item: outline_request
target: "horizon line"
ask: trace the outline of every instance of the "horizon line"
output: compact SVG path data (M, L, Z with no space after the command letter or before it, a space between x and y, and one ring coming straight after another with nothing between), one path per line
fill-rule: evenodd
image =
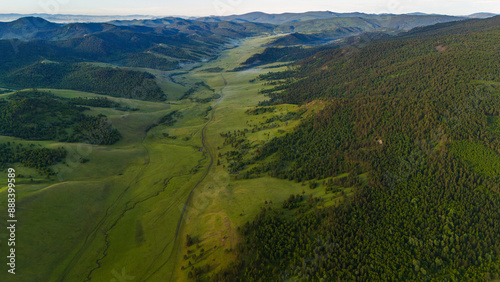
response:
M186 17L191 18L216 17L239 16L254 13L261 13L270 15L293 14L299 14L315 12L327 12L339 14L355 14L353 13L372 15L405 15L414 14L429 15L452 16L468 16L478 14L483 14L500 15L496 13L490 12L474 12L467 14L455 14L433 13L428 13L416 11L415 12L399 13L374 13L354 11L348 12L336 12L328 10L310 10L312 11L298 12L288 12L272 13L260 11L256 11L248 12L240 14L220 15L206 15L198 16L176 15L164 15L142 14L85 14L63 13L22 13L16 12L0 13L0 15L35 15L58 16L81 16L104 17L132 17L136 16L145 17Z

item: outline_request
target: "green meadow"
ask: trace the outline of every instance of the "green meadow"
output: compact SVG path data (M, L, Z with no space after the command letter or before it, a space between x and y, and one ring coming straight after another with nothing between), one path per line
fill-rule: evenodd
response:
M106 114L108 121L123 135L121 140L110 146L42 141L25 141L17 138L0 136L0 142L32 143L49 148L64 147L68 153L66 159L52 167L57 175L49 178L39 174L36 170L15 165L18 174L16 191L18 225L17 229L16 266L20 273L8 281L111 281L125 275L137 281L185 281L190 271L197 267L209 267L209 275L228 265L236 255L233 250L241 239L237 231L238 227L250 220L264 207L279 207L290 194L312 195L324 199L324 206L333 205L351 191L348 187L341 193L327 193L323 184L312 190L306 184L266 177L238 180L225 169L224 159L218 156L230 150L221 134L263 125L270 119L301 110L304 118L323 106L319 103L311 103L300 108L295 105L278 105L273 112L250 116L246 111L254 109L266 96L257 93L265 87L255 77L273 70L271 65L240 71L232 71L252 55L264 51L263 46L274 37L255 37L240 42L239 46L223 51L220 57L195 68L188 66L182 71L141 70L153 73L169 99L165 102L151 102L112 97L107 98L135 111L122 111L112 108L89 107L88 115ZM247 141L257 145L288 132L300 123L300 118L284 122L274 122L272 127L247 134ZM39 89L66 98L104 96L80 91L55 89ZM175 111L180 114L173 125L152 126L162 117ZM0 203L6 204L6 186L0 189ZM186 235L195 238L196 244L186 247ZM6 183L6 172L0 175L0 183ZM179 100L187 91L191 91L189 97ZM0 220L6 220L6 214L1 214ZM6 244L1 244L2 251L6 251ZM4 273L0 273L0 280L4 281Z
M262 51L262 46L269 38L261 37L242 41L240 46L226 51L218 58L192 71L161 71L146 69L157 77L158 82L169 98L166 102L151 102L112 97L107 98L136 111L120 111L116 109L89 107L88 115L106 114L108 121L122 133L122 140L110 146L42 141L27 141L11 137L0 137L0 142L31 143L50 148L64 147L68 153L67 158L53 167L57 176L49 177L41 175L35 170L16 164L17 225L16 266L19 273L8 281L82 281L88 279L99 281L109 281L123 272L139 281L161 281L165 277L174 280L186 278L182 270L185 235L189 232L206 236L211 232L226 232L226 227L232 227L229 245L237 243L236 226L257 213L264 198L250 197L274 185L276 190L265 197L278 202L289 193L302 191L300 184L265 178L246 181L233 181L221 167L210 166L210 156L216 157L216 148L223 140L219 133L244 127L249 116L243 112L265 98L257 93L261 84L248 82L266 70L261 69L236 72L203 72L205 68L219 67L225 70L232 70L254 53ZM205 103L194 101L210 97L211 92L204 88L195 90L189 99L178 100L189 89L202 81L222 97ZM104 96L86 92L58 89L38 89L65 98ZM174 110L182 115L171 127L162 125L150 128L158 119ZM215 207L223 221L223 226L205 224L216 219L212 211ZM6 202L6 187L2 185L0 196L2 207ZM225 263L228 257L221 252L211 256ZM202 131L206 124L205 137L206 149L202 149ZM205 206L196 204L205 197L211 197ZM0 175L0 183L6 183L6 172ZM185 220L180 219L187 201ZM219 240L219 236L210 236L215 241ZM6 214L1 215L0 220L6 220ZM6 249L6 244L2 244L2 254ZM0 273L0 279L4 280L5 273ZM245 210L245 216L240 216L241 210Z
M281 207L283 201L292 194L302 194L307 197L311 194L324 200L324 206L334 205L344 195L349 195L350 188L344 189L343 193L326 193L323 184L312 190L305 184L266 176L252 179L238 180L224 168L224 159L217 156L230 150L224 143L223 133L247 129L251 131L253 125L258 125L273 117L300 110L296 105L277 105L274 112L257 115L250 115L245 111L255 109L259 102L268 98L257 92L265 87L260 81L252 82L258 75L269 72L269 65L257 68L235 72L210 73L199 71L192 73L192 77L202 79L213 88L221 89L222 97L214 108L214 118L207 128L206 140L210 145L212 155L216 157L213 163L222 162L211 167L210 172L194 193L183 229L183 236L178 244L184 247L179 251L182 257L176 268L176 276L179 281L186 281L189 277L188 273L196 268L209 268L208 277L227 266L235 257L234 249L241 239L237 231L239 226L254 218L262 208ZM249 55L260 51L260 46L269 38L257 38L243 42L240 47L228 51L218 60L207 64L206 68L224 67L226 69L233 69ZM288 132L300 123L300 120L292 120L288 122L278 123L276 127L257 131L246 135L247 140L253 144L261 143ZM323 106L318 104L303 105L304 117ZM186 234L195 239L196 244L186 247ZM274 67L273 71L280 69Z
M16 179L17 213L17 258L16 267L19 271L12 281L80 281L88 278L99 281L108 281L124 269L132 275L144 277L161 269L169 269L169 264L163 264L170 256L182 207L192 186L201 177L203 168L207 162L206 153L199 151L200 141L200 128L207 120L202 116L207 108L197 105L174 105L108 97L113 101L138 110L134 111L119 111L115 109L90 107L89 115L105 114L112 125L120 131L123 138L112 146L101 146L78 143L61 143L45 141L26 141L10 137L0 137L0 142L33 143L46 147L64 147L68 153L67 158L52 168L58 175L48 178L38 174L36 170L15 165L18 175ZM177 108L186 115L173 127L157 126L146 132L147 128L161 117ZM78 91L48 89L39 89L49 91L58 96L69 98L102 96ZM183 131L177 135L192 137L186 141L168 139L162 134L179 128ZM2 205L6 204L6 187L1 187L0 194ZM0 181L6 184L6 173L2 173ZM6 251L6 244L2 244L2 251ZM141 264L135 261L139 256ZM1 220L7 220L3 214Z

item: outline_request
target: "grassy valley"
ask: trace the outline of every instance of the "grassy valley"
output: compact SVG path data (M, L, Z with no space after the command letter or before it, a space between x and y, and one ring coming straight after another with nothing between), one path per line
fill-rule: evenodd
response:
M453 22L455 17L436 16L312 13L272 15L255 13L237 16L190 19L172 18L122 21L94 24L45 24L24 34L23 41L10 41L5 30L19 31L19 25L34 23L34 18L0 25L2 56L0 107L0 206L7 206L7 167L15 168L17 219L16 276L0 271L1 281L122 281L208 281L461 280L491 280L500 277L500 245L498 235L500 166L499 17ZM2 230L0 252L7 253L7 232ZM408 30L415 27L439 22L445 23Z

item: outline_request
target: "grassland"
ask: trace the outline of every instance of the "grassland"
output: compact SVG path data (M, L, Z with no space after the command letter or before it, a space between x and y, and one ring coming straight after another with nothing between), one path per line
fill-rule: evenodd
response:
M191 105L171 105L167 103L155 103L110 97L113 101L140 110L132 112L125 112L112 109L92 108L87 114L106 114L109 120L123 135L123 139L112 146L99 146L75 143L71 144L44 141L28 142L50 147L64 146L69 153L65 161L53 167L58 176L50 179L37 175L36 171L14 165L23 176L33 176L34 182L18 177L17 196L18 235L17 264L18 274L8 281L81 281L87 278L99 281L108 281L114 277L113 269L119 272L123 269L138 277L157 270L156 264L162 264L170 254L175 234L175 227L180 216L180 206L186 201L187 193L200 176L207 159L206 154L198 150L200 144L199 129L206 121L203 115L207 106ZM172 127L159 126L152 129L146 134L145 129L164 115L175 109L180 109L185 113L184 118ZM90 97L99 95L83 92L51 89L53 94L65 97ZM163 133L177 130L182 127L182 132L178 132L179 137L190 136L189 140L182 141L165 138ZM29 143L12 137L0 137L1 142ZM0 193L3 207L7 198L3 184ZM1 181L6 184L6 174L2 172ZM5 273L0 274L0 280L4 281ZM85 163L79 162L83 158L90 159ZM137 264L136 257L144 258Z
M323 198L326 205L331 205L338 201L341 193L327 194L323 186L311 190L303 184L269 177L241 180L235 180L221 164L213 167L210 173L195 191L183 229L183 235L178 245L182 246L180 264L176 268L175 276L178 281L188 280L188 273L197 267L209 266L208 276L227 266L235 257L234 249L239 241L238 227L250 220L263 208L272 206L279 207L290 194L309 194ZM297 105L279 105L272 114L250 115L245 111L255 108L259 102L267 98L257 92L265 86L258 82L252 82L259 74L269 72L268 66L237 72L209 73L201 71L192 73L192 77L202 79L213 88L222 89L222 98L216 106L214 121L208 125L206 139L211 145L216 160L223 161L217 154L227 152L230 148L224 148L224 140L221 133L247 129L251 130L252 126L264 123L269 117L299 110ZM239 48L230 50L217 60L206 65L205 68L220 67L226 69L234 69L250 55L260 51L260 45L265 43L270 38L257 38L244 42ZM251 142L264 142L293 129L301 121L296 120L280 124L276 127L247 134L247 139ZM305 106L306 114L322 107L319 103ZM198 243L186 248L185 238L189 234ZM349 194L350 189L345 189L344 193Z
M18 237L17 258L19 274L8 281L109 281L125 274L137 281L185 281L191 268L209 264L211 274L225 266L234 258L233 250L240 239L236 229L257 214L263 206L278 206L291 194L305 193L323 197L326 205L334 204L341 194L327 194L322 186L313 190L302 184L268 177L236 181L222 165L217 165L218 155L227 151L221 133L248 128L263 123L274 115L280 115L299 110L296 105L281 105L272 113L252 116L245 113L267 97L256 93L263 87L259 82L251 82L257 75L268 72L270 68L258 68L236 72L207 72L203 69L232 70L254 54L265 50L261 46L273 38L258 37L242 41L238 47L224 51L219 58L193 70L191 65L181 72L146 70L156 75L158 82L169 98L168 102L150 102L111 97L109 99L138 111L121 111L114 109L92 108L86 113L92 115L105 114L112 125L121 132L123 139L110 147L76 143L58 143L43 141L29 142L48 147L64 147L68 152L67 159L53 167L58 176L49 178L37 174L35 170L14 166L24 178L18 178L17 195ZM269 129L260 130L247 136L250 142L263 142L290 130L301 121L294 120ZM178 111L182 117L173 125L151 127L158 119L173 111ZM96 94L69 90L41 89L49 90L56 95L69 98L103 96ZM200 81L206 83L214 92L201 88L192 93L191 99L177 100ZM187 234L199 239L198 243L186 249L185 240ZM221 95L217 100L200 103L195 99L205 99L213 93ZM19 139L0 136L0 142L29 143ZM6 204L6 189L0 185L0 204ZM308 113L320 108L320 104L311 104L304 107ZM6 172L0 175L0 183L6 183ZM4 273L0 273L0 280L5 281ZM188 270L189 261L195 264Z

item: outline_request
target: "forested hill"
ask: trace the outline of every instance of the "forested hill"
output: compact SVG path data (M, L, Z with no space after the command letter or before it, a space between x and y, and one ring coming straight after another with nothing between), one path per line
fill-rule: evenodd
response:
M349 21L350 19L356 21L363 19L367 20L371 23L384 25L384 23L392 23L394 28L397 24L404 25L399 28L408 28L417 22L421 25L428 25L440 22L455 21L461 19L466 19L466 17L458 17L442 15L414 14L404 14L400 15L394 14L369 14L356 12L350 13L339 13L328 11L309 11L311 12L297 13L268 14L261 12L253 12L241 15L219 16L214 16L197 19L201 21L224 21L265 23L286 26L304 22L330 20L339 21Z
M164 71L178 68L182 65L199 62L213 58L233 40L269 32L273 28L270 24L253 23L217 22L209 23L178 18L170 20L154 21L157 25L114 25L110 23L84 23L56 24L37 17L28 17L0 24L0 86L20 89L30 87L65 88L131 98L157 101L163 100L170 95L162 91L152 76L118 68L103 68L87 62L100 62L120 67L134 67L155 69ZM141 97L135 93L137 89L144 92Z
M156 69L165 71L178 68L182 65L199 62L216 57L219 51L235 40L258 35L298 31L314 35L296 34L294 38L282 38L283 44L321 43L358 34L367 31L398 32L409 28L433 23L459 20L459 17L418 15L393 15L337 14L321 13L306 13L303 17L295 14L278 16L280 24L272 24L257 18L255 23L237 18L217 19L195 19L169 18L149 20L118 21L106 23L81 23L57 24L38 17L27 17L0 24L0 86L15 88L23 88L17 81L20 74L31 74L25 77L34 77L26 87L42 87L57 88L62 87L61 83L48 84L48 81L56 81L62 73L53 69L63 69L57 64L48 65L43 63L50 62L73 64L68 68L82 70L81 62L101 62L121 67L135 67ZM64 87L101 93L108 90L102 86L107 81L97 81L97 86L82 87L63 83ZM114 95L124 91L131 92L124 88L142 88L142 84L129 81L127 87L123 85L112 89ZM160 100L165 98L162 93L152 93L150 100ZM158 86L150 80L153 91L158 92ZM304 58L294 54L286 58ZM296 18L292 23L284 18ZM44 84L34 84L42 79ZM126 97L134 97L127 92ZM273 50L283 54L282 50ZM97 72L108 72L108 70L101 70ZM131 73L122 73L125 77ZM85 68L92 71L96 68ZM51 73L58 74L51 77Z
M38 17L25 17L11 22L0 22L0 39L47 40L61 40L77 38L103 32L118 32L122 31L169 36L170 35L182 34L193 37L205 36L213 36L222 39L226 37L239 38L253 35L271 30L274 26L270 24L246 22L241 23L225 21L213 22L205 22L193 20L188 20L180 18L169 18L154 20L114 21L107 23L79 23L57 24Z
M283 73L263 75L262 79L276 80L282 83L270 95L270 103L323 104L325 108L306 120L291 133L275 138L258 150L252 160L233 166L240 168L239 177L256 177L268 175L300 182L319 183L340 194L344 200L337 206L324 207L315 200L292 196L283 203L283 208L263 209L261 214L242 228L244 243L239 250L240 258L231 267L217 275L216 280L253 280L303 279L307 281L416 281L487 280L500 278L500 68L500 16L490 19L468 21L432 26L394 38L380 40L361 48L354 46L324 51L300 62L298 67ZM352 196L342 194L347 187L354 189ZM284 210L294 210L292 219Z
M417 97L427 93L436 93L436 88L431 86L448 85L450 79L462 79L464 83L474 80L498 80L500 70L499 66L500 47L498 41L500 30L500 15L490 19L448 23L417 29L393 38L378 41L368 46L360 48L355 45L321 52L298 63L300 67L292 72L282 73L280 77L292 77L299 81L286 87L287 91L271 94L272 102L281 101L289 103L301 103L321 98L364 96L406 96ZM415 85L417 80L420 85Z

